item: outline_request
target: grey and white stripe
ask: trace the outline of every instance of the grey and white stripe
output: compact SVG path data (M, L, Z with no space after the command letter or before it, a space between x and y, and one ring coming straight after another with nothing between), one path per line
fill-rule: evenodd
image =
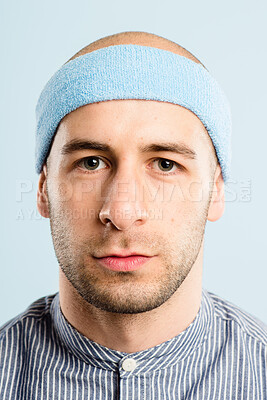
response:
M42 298L33 303L26 311L3 326L0 331L0 400L33 400L54 399L77 400L85 399L100 400L168 400L172 399L189 400L267 400L267 330L265 325L239 308L217 296L203 289L201 307L195 319L186 330L174 338L152 348L137 353L125 353L110 349L90 340L79 333L67 322L60 309L58 294ZM125 362L128 358L133 368L125 368Z

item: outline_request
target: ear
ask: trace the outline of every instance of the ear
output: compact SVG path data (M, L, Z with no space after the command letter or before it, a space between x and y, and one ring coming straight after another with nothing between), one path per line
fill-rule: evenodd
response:
M215 221L219 219L223 215L225 206L224 185L224 181L223 179L220 165L217 165L217 167L214 175L214 179L212 191L212 196L209 208L207 219L210 221Z
M45 164L41 173L39 177L38 187L37 192L37 207L39 214L45 218L49 218L50 217L49 212L48 202L47 187L47 168L46 164Z

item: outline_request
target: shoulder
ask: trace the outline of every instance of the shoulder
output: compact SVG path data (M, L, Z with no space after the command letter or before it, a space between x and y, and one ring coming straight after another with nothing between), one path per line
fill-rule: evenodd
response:
M3 325L0 329L0 398L20 398L20 392L22 389L25 375L30 363L32 357L38 357L40 347L45 346L45 343L51 334L51 306L56 294L40 298L32 303L25 311Z
M261 321L257 318L231 302L211 292L207 291L206 292L212 304L214 311L215 319L226 326L227 326L228 332L234 334L234 330L236 335L242 335L246 340L251 341L257 342L258 344L263 345L263 348L267 349L267 326Z
M31 328L32 330L34 326L49 320L50 318L50 310L51 304L54 298L57 294L47 296L43 297L35 301L23 312L4 324L0 329L0 346L6 339L10 334L13 338L16 332L16 338Z

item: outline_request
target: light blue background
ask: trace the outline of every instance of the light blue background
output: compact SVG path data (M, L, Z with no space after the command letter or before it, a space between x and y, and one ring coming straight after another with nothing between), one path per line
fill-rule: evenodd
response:
M207 223L204 262L204 287L228 299L267 323L267 267L266 156L266 100L267 85L266 26L267 6L265 1L211 1L164 1L138 0L133 2L121 1L44 1L20 1L1 2L0 24L1 50L1 147L0 151L1 209L0 325L25 309L35 299L58 291L58 267L52 244L48 220L41 219L36 209L37 176L34 170L34 157L35 105L41 89L54 72L78 50L93 41L107 35L129 30L150 32L163 36L180 44L199 58L220 83L228 97L232 108L233 120L233 143L232 180L226 188L226 210L220 221ZM26 191L21 197L21 189Z

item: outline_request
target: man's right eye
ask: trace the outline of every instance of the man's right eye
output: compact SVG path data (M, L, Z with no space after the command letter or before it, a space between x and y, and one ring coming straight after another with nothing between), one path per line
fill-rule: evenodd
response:
M94 156L89 156L91 157L87 157L79 161L76 165L87 171L85 172L96 171L106 168L107 166L106 162L101 159L100 157Z

